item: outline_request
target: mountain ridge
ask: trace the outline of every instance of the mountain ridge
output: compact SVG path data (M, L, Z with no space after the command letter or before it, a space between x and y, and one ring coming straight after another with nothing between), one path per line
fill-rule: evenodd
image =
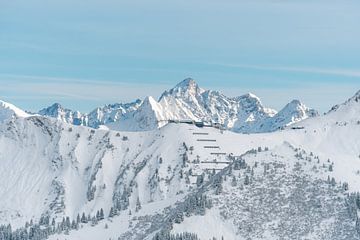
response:
M122 104L123 103L109 104L95 109L88 114L84 114L77 111L62 108L60 111L53 111L55 104L38 112L41 115L58 118L65 122L95 128L99 128L100 125L106 125L110 128L132 131L138 131L151 130L155 128L163 126L163 121L176 120L191 120L218 123L224 127L232 131L245 133L268 132L279 130L289 125L307 118L319 115L315 110L307 108L303 103L293 104L293 109L289 109L291 105L287 104L281 111L281 117L276 110L270 108L264 107L260 99L255 95L251 93L247 93L236 97L228 97L220 92L201 88L193 78L187 78L177 84L172 88L163 92L157 100L152 101L152 104L145 105L140 108L144 101L138 99L134 102ZM141 116L141 114L152 112L152 106L156 106L156 114L149 114L152 116ZM285 112L286 107L288 116L284 116ZM150 108L145 111L145 107ZM154 125L154 121L159 123Z

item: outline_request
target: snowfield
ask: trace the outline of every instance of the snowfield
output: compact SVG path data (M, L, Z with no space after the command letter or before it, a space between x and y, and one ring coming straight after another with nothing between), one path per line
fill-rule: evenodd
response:
M99 120L97 128L71 124L62 118L28 114L12 105L4 102L0 104L0 222L0 239L149 239L269 239L360 239L360 223L358 217L360 206L360 140L360 92L342 104L336 106L325 115L320 116L295 100L278 113L253 103L260 102L251 95L237 100L225 98L220 94L200 89L193 80L187 80L163 94L158 102L149 96L137 106L128 104L128 112L103 127ZM215 114L231 130L225 130L213 127L198 127L191 123L159 123L156 119L173 118L201 119L219 108L211 104L220 104L225 108ZM252 110L246 115L223 116L236 101L251 109L255 106L257 114ZM257 133L238 133L240 129L247 130L249 126L256 132L265 128L270 131ZM252 115L256 125L243 125L242 119ZM213 99L207 111L203 109L203 99Z

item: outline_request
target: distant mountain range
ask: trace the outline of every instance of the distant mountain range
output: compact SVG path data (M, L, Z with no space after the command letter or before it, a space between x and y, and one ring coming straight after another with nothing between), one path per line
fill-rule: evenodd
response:
M56 103L39 111L38 114L45 116L56 118L64 122L76 125L87 126L94 128L98 128L103 125L111 129L126 131L135 131L152 130L164 125L169 120L192 120L219 123L228 129L237 132L247 133L266 132L275 131L292 124L310 117L318 116L318 112L307 107L298 100L293 100L278 112L272 109L264 107L258 97L250 93L236 97L228 97L217 91L207 90L201 89L193 79L189 78L184 80L171 89L164 92L157 102L153 97L148 97L143 100L138 99L131 103L122 104L122 103L111 104L99 107L87 114L64 108L60 104Z

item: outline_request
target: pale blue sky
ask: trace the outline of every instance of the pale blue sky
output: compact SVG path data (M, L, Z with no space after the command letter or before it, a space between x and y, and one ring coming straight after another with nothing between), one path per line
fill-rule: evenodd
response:
M360 1L356 0L214 0L173 1L157 0L152 1L122 0L113 1L99 0L80 1L76 0L47 1L33 0L0 0L0 97L25 109L36 110L55 102L59 102L70 108L88 111L99 105L116 102L125 102L151 95L157 98L161 92L187 77L194 77L203 88L219 90L231 96L240 95L250 91L259 96L265 105L278 109L294 98L300 99L310 106L326 112L333 104L343 101L360 89Z

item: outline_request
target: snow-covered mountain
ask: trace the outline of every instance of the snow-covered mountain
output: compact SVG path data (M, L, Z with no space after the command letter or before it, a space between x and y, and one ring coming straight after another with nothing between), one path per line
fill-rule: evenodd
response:
M113 130L124 131L142 131L153 130L163 125L167 121L162 121L167 118L163 114L165 113L161 105L156 102L156 100L151 97L146 97L143 101L141 105L134 111L128 113L124 115L117 121L107 124L106 126Z
M99 128L100 125L102 125L118 121L121 117L127 113L134 111L141 105L142 101L138 99L136 101L129 103L123 104L119 103L106 105L95 109L88 114L85 114L62 107L58 102L48 107L43 109L38 112L40 115L45 116L52 117L60 120L66 123L83 126L88 126L94 128Z
M252 94L247 94L234 98L230 98L216 91L204 90L199 87L193 79L186 79L172 89L163 93L159 100L159 104L167 111L171 114L170 119L191 119L199 121L205 121L223 124L227 128L239 132L257 132L262 130L256 128L264 119L272 117L275 115L276 111L262 106L259 98Z
M249 93L238 97L228 97L217 91L207 90L201 89L193 79L189 78L184 80L171 89L164 92L157 102L151 97L147 97L144 101L138 100L132 103L126 104L114 104L95 109L90 114L82 114L77 111L72 111L61 107L60 105L56 104L39 112L40 115L54 117L63 121L69 123L97 128L101 125L107 125L110 129L125 131L136 131L153 130L164 125L167 122L171 120L190 120L221 124L226 128L233 131L245 133L266 132L275 131L309 117L313 117L318 115L316 111L308 108L300 102L295 100L288 104L278 113L274 110L263 106L259 98L253 94Z
M88 120L87 116L83 114L78 111L73 111L69 109L63 107L58 103L54 103L54 104L50 106L39 111L39 114L45 116L52 117L62 121L66 123L70 123L76 125L83 125L81 126L87 125Z
M154 240L173 239L178 233L178 239L274 239L360 239L360 222L358 218L360 191L359 165L360 145L360 92L322 116L318 116L297 101L293 101L278 113L264 108L258 98L250 94L235 98L227 98L219 93L202 90L192 80L188 80L163 94L159 101L148 96L136 109L125 114L111 124L137 131L120 131L90 128L67 123L61 118L30 115L10 104L1 101L0 149L0 239L143 239ZM263 119L268 125L263 127L275 129L293 122L300 121L282 131L253 134L241 134L210 127L198 127L192 124L166 123L159 129L158 121L189 112L196 114L227 116L221 105L234 110L234 126L241 126L245 119ZM164 102L173 107L173 111L165 111ZM148 130L150 131L138 131L138 125ZM305 119L308 114L315 117Z
M134 101L134 102L122 104L121 103L109 104L102 107L99 107L95 109L87 115L88 120L88 124L85 126L89 126L94 128L98 128L99 126L118 121L125 115L130 113L136 111L142 103L142 100L138 99Z
M126 122L131 121L133 124L131 130L151 130L164 124L164 121L173 120L188 120L203 121L213 123L219 123L228 129L236 132L249 133L274 131L309 117L313 117L318 115L316 111L308 108L303 104L298 101L293 101L285 106L285 108L278 113L274 110L263 106L259 98L253 94L249 93L238 97L232 98L226 96L217 91L207 90L201 89L193 79L188 78L184 80L171 89L163 93L157 102L152 101L152 104L147 104L142 107L141 113L137 113L131 114L126 117ZM124 124L121 119L109 127L126 131L126 126L129 124ZM155 118L149 120L149 116L142 115L153 111L155 108L157 113L151 115ZM143 119L146 119L152 123L148 125L146 122L138 122ZM138 118L130 120L134 114ZM154 126L154 122L158 122L158 124Z
M302 121L308 118L312 118L317 116L319 115L317 111L313 109L311 109L307 107L302 103L298 100L294 100L289 103L280 111L277 114L270 118L266 119L263 124L262 128L265 129L269 131L274 131L291 125Z

